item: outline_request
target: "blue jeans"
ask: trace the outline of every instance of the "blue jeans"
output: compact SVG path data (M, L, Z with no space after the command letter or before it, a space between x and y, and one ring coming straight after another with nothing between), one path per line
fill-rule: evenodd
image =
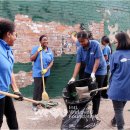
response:
M112 103L113 101L113 106L115 114L114 118L113 118L116 122L118 130L123 130L124 128L124 123L123 110L126 103L126 101L117 101L113 100Z

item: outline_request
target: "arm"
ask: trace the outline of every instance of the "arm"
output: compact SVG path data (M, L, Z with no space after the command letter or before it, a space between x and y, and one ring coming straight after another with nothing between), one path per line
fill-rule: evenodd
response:
M94 73L95 74L99 66L100 61L99 57L97 60L96 58L93 68L92 73Z
M108 48L106 46L102 51L103 54L106 61L108 60Z
M21 101L23 100L23 96L20 92L18 87L17 86L15 78L14 73L12 73L11 80L11 85L12 89L14 92L14 94L19 96L19 98L15 98L16 100Z
M54 56L52 51L51 50L52 55L51 56L51 60L52 60L46 69L48 70L51 69L52 65L53 67L54 60Z
M101 57L103 53L99 45L100 44L97 44L94 56L95 60L92 72L93 73L95 74L99 66L100 62L100 57Z
M77 52L76 63L72 77L69 81L68 83L74 82L76 77L78 74L81 66L82 56L81 52L81 48L79 48Z
M105 60L107 61L108 59L108 55L104 55Z
M53 60L46 69L49 70L53 65Z
M35 61L39 53L40 52L41 52L43 48L40 46L39 46L37 50L37 48L33 48L31 54L30 59L31 61Z
M39 51L38 52L37 50L35 54L31 55L30 59L31 61L35 61L38 55Z
M11 84L12 90L15 92L19 92L19 88L17 86L15 78L14 73L12 73L11 80L12 81Z
M75 68L73 74L73 76L71 77L76 78L78 74L80 69L81 63L76 63Z
M72 40L75 42L77 41L77 38L73 35L71 35Z

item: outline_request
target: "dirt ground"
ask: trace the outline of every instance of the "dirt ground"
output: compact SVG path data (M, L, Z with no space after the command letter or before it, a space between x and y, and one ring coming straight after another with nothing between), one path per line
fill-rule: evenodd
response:
M50 129L55 130L59 130L61 125L62 118L66 115L67 111L66 112L66 107L63 100L61 99L53 99L53 101L57 101L59 104L58 106L50 109L46 109L42 108L41 110L40 108L38 112L33 112L31 107L32 107L31 103L25 102L24 100L23 102L15 101L14 102L17 114L18 121L20 130L41 129L48 130ZM108 101L102 99L101 101L101 105L100 109L99 118L101 119L101 123L92 130L116 130L115 128L111 127L110 122L113 116L113 109L112 104L110 100L106 100ZM125 127L128 129L126 130L130 130L130 110L129 112L130 107L130 103L128 102L126 106L124 111L125 119ZM8 129L8 125L7 127L5 116L4 118L4 122L2 126L2 130L4 129ZM90 104L90 108L91 110L91 106Z

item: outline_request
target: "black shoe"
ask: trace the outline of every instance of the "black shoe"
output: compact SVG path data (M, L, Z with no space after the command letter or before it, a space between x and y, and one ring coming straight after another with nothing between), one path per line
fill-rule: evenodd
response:
M113 127L117 127L116 121L113 119L111 120L111 124Z

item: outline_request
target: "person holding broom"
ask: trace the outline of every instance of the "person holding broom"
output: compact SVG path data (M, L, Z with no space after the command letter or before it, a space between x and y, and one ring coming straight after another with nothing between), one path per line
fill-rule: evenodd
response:
M46 35L41 35L39 39L40 45L41 46L35 46L32 50L30 59L34 62L33 65L32 71L33 71L34 84L33 97L34 100L41 101L42 99L43 87L43 83L45 80L45 84L46 84L47 78L48 78L50 74L50 70L53 65L54 58L53 54L51 50L48 46L48 39ZM37 105L35 104L33 104L32 109L33 111L37 111L38 109ZM42 69L41 65L41 61L40 57L41 59L40 53L42 53L43 69ZM44 75L44 81L42 79L42 75Z
M13 72L14 57L12 51L11 46L13 46L15 41L17 37L15 30L15 26L13 22L7 19L0 19L0 90L4 92L9 92L9 86L11 85L14 92L14 94L18 95L19 96L18 100L23 100L23 97L18 88L16 84L15 78ZM3 117L5 114L7 121L7 122L9 129L13 129L17 130L18 128L18 124L17 120L16 113L12 99L13 98L8 97L4 95L0 94L0 129L1 129L3 121Z

